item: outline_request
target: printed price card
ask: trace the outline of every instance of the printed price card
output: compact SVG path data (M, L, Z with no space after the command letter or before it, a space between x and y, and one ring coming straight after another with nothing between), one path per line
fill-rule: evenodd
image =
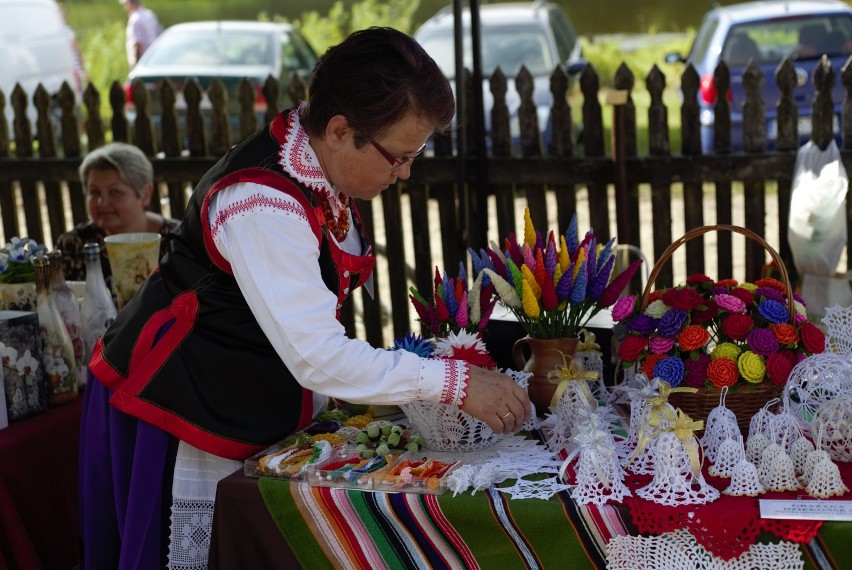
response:
M852 521L852 501L826 501L810 499L792 500L759 499L761 518L788 519L824 520L843 521Z

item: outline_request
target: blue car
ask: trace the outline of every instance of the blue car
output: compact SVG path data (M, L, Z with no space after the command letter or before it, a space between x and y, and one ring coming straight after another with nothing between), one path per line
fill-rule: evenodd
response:
M801 0L797 1L757 1L713 8L704 17L688 55L673 53L666 56L667 63L688 62L694 66L700 77L699 99L703 153L714 153L714 105L719 95L713 81L714 70L720 61L725 61L730 70L730 90L727 95L731 108L731 150L741 152L743 141L743 106L746 101L742 78L747 63L752 60L760 66L764 76L762 96L765 105L767 147L774 150L777 136L777 119L776 106L780 97L780 91L775 80L776 69L783 58L789 58L795 69L798 84L793 93L798 109L798 129L802 144L810 139L812 107L815 95L813 74L823 53L830 58L833 70L838 74L852 52L852 7L838 0ZM845 89L838 77L833 87L832 96L835 107L834 131L839 141L841 108Z

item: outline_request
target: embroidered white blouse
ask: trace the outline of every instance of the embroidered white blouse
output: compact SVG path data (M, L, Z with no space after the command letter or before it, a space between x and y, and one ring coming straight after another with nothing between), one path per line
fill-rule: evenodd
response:
M414 400L424 400L459 405L464 397L469 369L462 361L423 359L409 352L378 349L361 340L348 338L341 323L335 318L337 298L324 284L318 262L320 251L302 206L294 199L272 188L254 183L240 183L221 190L210 201L208 216L214 243L220 253L231 265L235 277L262 329L288 368L302 385L316 393L356 402L383 404L396 404ZM279 152L279 162L286 171L315 191L326 193L335 216L341 213L337 194L322 174L316 155L307 143L307 134L298 123L298 116L293 112L293 128ZM340 246L349 253L360 254L360 239L351 223L349 232Z

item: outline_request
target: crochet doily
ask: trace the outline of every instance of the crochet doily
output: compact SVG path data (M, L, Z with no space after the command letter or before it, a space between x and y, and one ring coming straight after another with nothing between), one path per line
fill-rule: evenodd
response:
M464 463L447 477L447 486L455 495L471 489L473 493L487 489L508 479L520 479L528 475L540 473L550 473L555 475L558 471L560 462L553 453L537 442L518 436L510 436L490 447L478 450L458 453L458 458ZM541 494L535 497L546 499L553 495L554 490L541 488Z
M430 449L445 451L463 451L479 449L491 446L507 436L507 434L495 434L486 423L464 412L457 406L449 406L439 403L417 400L400 406L413 427L421 434ZM519 371L507 370L506 374L510 375L519 386L526 389L532 373ZM538 425L534 412L529 422L522 427L526 430L536 429Z
M799 570L805 566L801 551L797 544L784 541L773 544L753 544L737 558L725 560L715 557L698 543L694 537L686 530L677 530L660 536L647 537L625 536L615 536L607 543L607 570L780 570Z

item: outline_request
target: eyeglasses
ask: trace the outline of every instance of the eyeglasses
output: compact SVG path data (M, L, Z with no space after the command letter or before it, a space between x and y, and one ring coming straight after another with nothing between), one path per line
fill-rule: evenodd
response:
M405 165L410 163L413 159L422 154L426 146L425 142L413 155L399 158L396 157L389 152L373 139L369 141L378 152L388 161L391 166L391 172L396 172Z

